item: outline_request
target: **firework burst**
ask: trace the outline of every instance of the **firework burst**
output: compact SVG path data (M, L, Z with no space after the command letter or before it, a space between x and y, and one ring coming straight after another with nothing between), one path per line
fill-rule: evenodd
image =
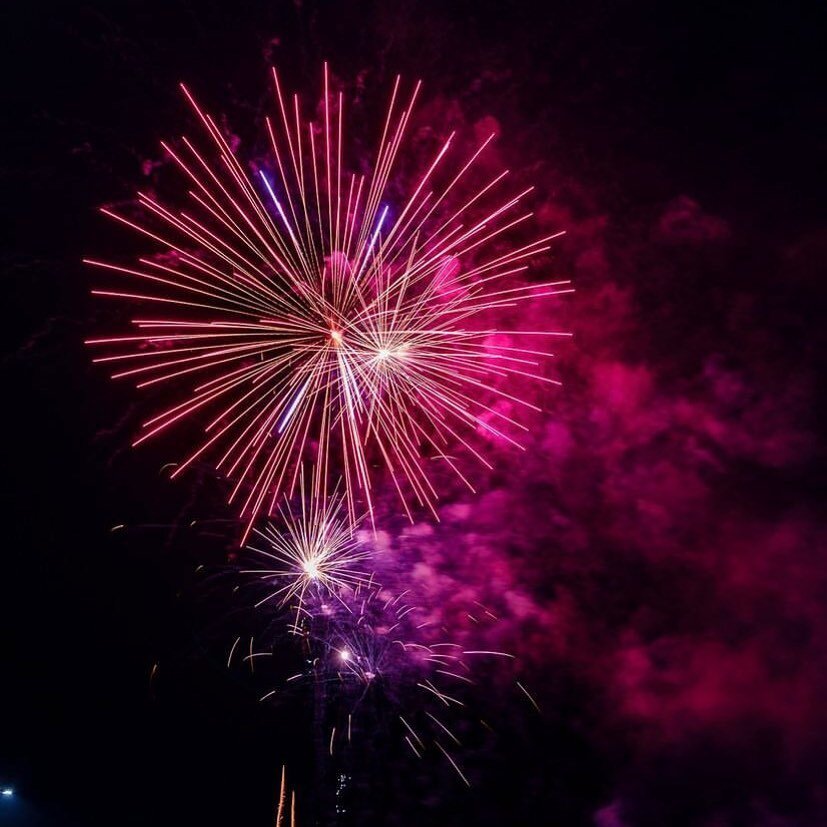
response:
M571 292L567 281L520 282L532 259L547 251L555 234L513 247L507 241L533 214L521 206L529 190L506 192L507 171L479 182L475 164L494 136L487 137L468 157L454 158L454 134L442 142L404 198L395 198L395 162L408 130L419 84L404 104L396 78L373 165L365 175L348 170L343 95L332 93L326 66L320 123L304 121L298 96L286 97L273 71L278 118L266 121L272 156L265 164L247 169L214 119L181 87L206 132L206 149L187 139L163 146L189 185L187 206L167 206L152 194L139 193L140 218L102 211L161 246L161 251L130 266L87 260L91 264L141 287L100 289L93 292L147 308L132 319L132 333L89 340L114 352L95 360L117 366L114 376L136 380L139 386L168 385L174 400L145 423L136 445L188 420L197 420L203 433L172 475L207 457L234 483L229 498L246 521L245 542L258 514L274 512L283 494L294 492L302 460L311 459L321 468L316 494L323 494L330 479L341 475L351 516L363 508L373 517L373 486L378 468L391 479L407 512L413 503L436 513L435 459L472 486L450 451L458 444L485 466L489 464L470 438L477 431L518 444L514 432L525 427L510 414L510 407L537 408L506 389L509 379L551 382L540 366L547 337L569 335L552 330L500 332L491 313L539 297Z
M261 580L273 585L274 590L257 602L256 607L276 599L282 606L292 603L299 609L305 606L305 596L312 597L314 605L324 597L339 599L340 593L369 582L369 577L358 567L371 555L357 537L358 522L352 521L343 505L343 495L336 491L330 496L316 496L305 486L302 472L298 506L285 499L279 507L280 523L268 523L263 530L255 528L256 540L248 546L249 550L264 558L270 568L244 569L242 573L255 575Z
M468 649L458 642L442 640L407 592L394 595L374 582L359 584L343 601L321 602L301 610L291 631L302 640L306 653L307 672L289 677L288 682L301 678L312 682L330 706L328 744L329 755L351 743L354 731L373 732L378 715L383 729L397 734L412 756L420 760L428 753L448 762L465 784L470 784L455 755L464 746L451 719L462 721L463 730L472 722L466 720L468 691L476 684L471 660L482 658L514 659L509 653Z

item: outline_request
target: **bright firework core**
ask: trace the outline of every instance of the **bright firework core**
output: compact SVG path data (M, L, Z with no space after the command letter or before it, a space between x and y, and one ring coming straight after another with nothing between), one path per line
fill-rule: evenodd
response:
M318 579L320 575L320 572L317 558L311 558L303 562L302 567L308 577L312 580Z

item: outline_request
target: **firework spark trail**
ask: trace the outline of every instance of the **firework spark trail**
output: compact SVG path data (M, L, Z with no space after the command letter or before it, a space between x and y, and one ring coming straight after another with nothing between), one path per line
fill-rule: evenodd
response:
M163 147L189 184L187 207L167 207L150 194L137 194L145 219L135 220L105 208L102 212L160 245L165 254L141 258L134 267L88 259L88 263L140 287L92 292L153 309L132 319L134 334L90 339L89 344L117 351L94 360L116 366L115 377L132 379L141 387L168 385L178 400L145 422L136 445L192 418L200 422L204 434L172 475L207 456L234 483L229 497L245 520L244 543L259 513L272 513L284 492L294 493L302 460L312 457L320 468L319 489L341 475L351 515L363 506L373 519L374 466L385 467L409 516L412 503L436 513L437 489L428 467L428 458L441 460L473 491L470 481L447 451L457 443L486 466L485 457L469 442L469 431L483 431L518 445L509 431L525 427L494 404L501 399L526 409L538 408L500 387L509 379L555 382L542 374L543 348L494 344L495 328L480 323L491 312L535 298L571 292L567 281L520 284L517 280L560 232L502 252L511 231L532 217L519 207L529 191L504 193L505 171L480 185L473 180L475 164L493 136L487 137L452 177L445 172L456 140L449 135L401 204L390 203L389 187L420 85L403 105L396 78L371 172L350 173L345 164L343 95L331 95L326 65L322 124L304 121L298 96L287 99L273 71L279 119L266 121L273 159L268 169L247 172L217 125L182 84L183 91L208 137L209 150L200 149L188 139ZM561 332L508 330L508 334L531 339L569 335Z
M296 796L295 791L289 791L286 784L286 767L282 766L281 778L278 795L275 825L275 827L288 827L286 819L287 817L287 809L288 791L289 793L289 827L296 827Z

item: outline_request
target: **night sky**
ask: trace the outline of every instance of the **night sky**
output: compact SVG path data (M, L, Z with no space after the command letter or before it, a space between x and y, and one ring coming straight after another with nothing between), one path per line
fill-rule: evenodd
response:
M827 526L823 512L825 423L827 192L824 26L815 4L698 3L284 2L7 3L0 15L3 60L2 443L4 541L0 571L0 783L15 786L15 798L0 801L0 825L271 826L281 764L298 792L299 825L534 825L545 827L806 827L827 824ZM467 715L491 723L483 734L460 721L469 791L443 761L416 762L389 737L378 707L346 769L318 769L311 699L298 692L276 704L259 704L260 685L243 670L225 668L233 637L263 629L244 592L234 593L238 527L225 503L226 484L205 466L172 483L162 468L184 452L173 440L128 448L157 399L111 381L82 343L106 327L108 309L88 296L93 279L82 257L124 258L144 250L98 214L100 204L125 204L138 188L151 187L163 159L158 142L194 126L176 85L184 80L255 155L270 102L269 67L276 64L291 87L316 95L324 59L344 91L383 102L396 74L425 82L415 129L499 135L493 159L536 188L533 205L541 229L566 229L548 264L552 275L575 280L575 296L529 307L525 324L569 327L575 338L557 349L555 368L565 387L543 393L524 455L504 445L489 446L494 470L480 477L477 496L455 492L445 500L439 523L388 518L380 547L444 624L467 641L516 654L516 663L483 668ZM350 773L346 812L334 819L318 785L340 770ZM468 606L490 606L497 623L472 623ZM530 687L541 714L515 688L515 679Z

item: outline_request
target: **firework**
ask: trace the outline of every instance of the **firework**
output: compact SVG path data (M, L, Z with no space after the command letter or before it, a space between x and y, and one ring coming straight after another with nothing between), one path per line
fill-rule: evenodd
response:
M475 683L471 661L479 657L514 658L508 653L466 649L460 643L435 639L437 632L423 616L423 609L409 601L409 593L391 594L373 582L358 585L344 601L321 602L302 611L291 631L305 643L307 673L291 676L287 682L301 678L311 681L333 710L328 719L327 749L331 756L339 745L350 745L355 730L377 731L369 722L385 710L382 728L397 734L412 756L421 760L428 752L446 760L466 785L470 784L455 755L463 746L450 720L466 711L465 695Z
M274 567L241 570L245 574L253 574L274 587L272 591L256 603L257 607L275 599L283 606L293 602L298 610L306 605L305 596L312 596L314 604L327 597L338 599L341 592L369 582L368 576L358 567L371 555L357 538L358 521L352 521L343 505L343 495L335 491L332 496L317 495L305 485L302 472L298 505L292 504L287 497L279 507L280 524L268 523L263 530L255 528L256 540L247 547Z
M349 171L342 93L332 94L325 65L323 107L318 125L304 121L298 96L287 97L273 71L278 118L265 121L272 155L264 164L247 169L214 119L182 88L206 133L206 149L184 137L179 145L162 144L189 186L187 205L167 206L152 194L139 193L140 218L102 211L161 246L160 251L131 266L87 260L91 264L140 287L98 289L94 294L128 301L146 308L133 318L131 334L91 339L89 343L114 351L95 360L117 366L114 376L135 380L140 387L168 385L173 402L144 423L137 445L191 419L203 430L172 476L207 457L234 483L229 498L246 521L245 542L258 514L273 512L284 493L293 493L302 459L314 460L321 470L318 494L334 476L342 476L350 514L364 507L372 518L376 468L391 479L409 516L412 503L436 513L438 459L471 488L471 483L450 451L458 446L490 468L471 436L477 431L518 445L513 429L526 429L510 412L510 406L538 409L511 392L507 380L555 382L543 375L544 339L567 334L551 330L502 332L491 314L534 298L571 292L567 281L521 282L521 275L559 233L509 247L508 240L533 214L521 206L530 189L506 193L507 172L478 181L477 161L494 136L487 137L468 157L455 158L453 133L438 148L404 198L396 197L395 162L409 127L419 83L404 104L396 78L373 165L367 173Z

